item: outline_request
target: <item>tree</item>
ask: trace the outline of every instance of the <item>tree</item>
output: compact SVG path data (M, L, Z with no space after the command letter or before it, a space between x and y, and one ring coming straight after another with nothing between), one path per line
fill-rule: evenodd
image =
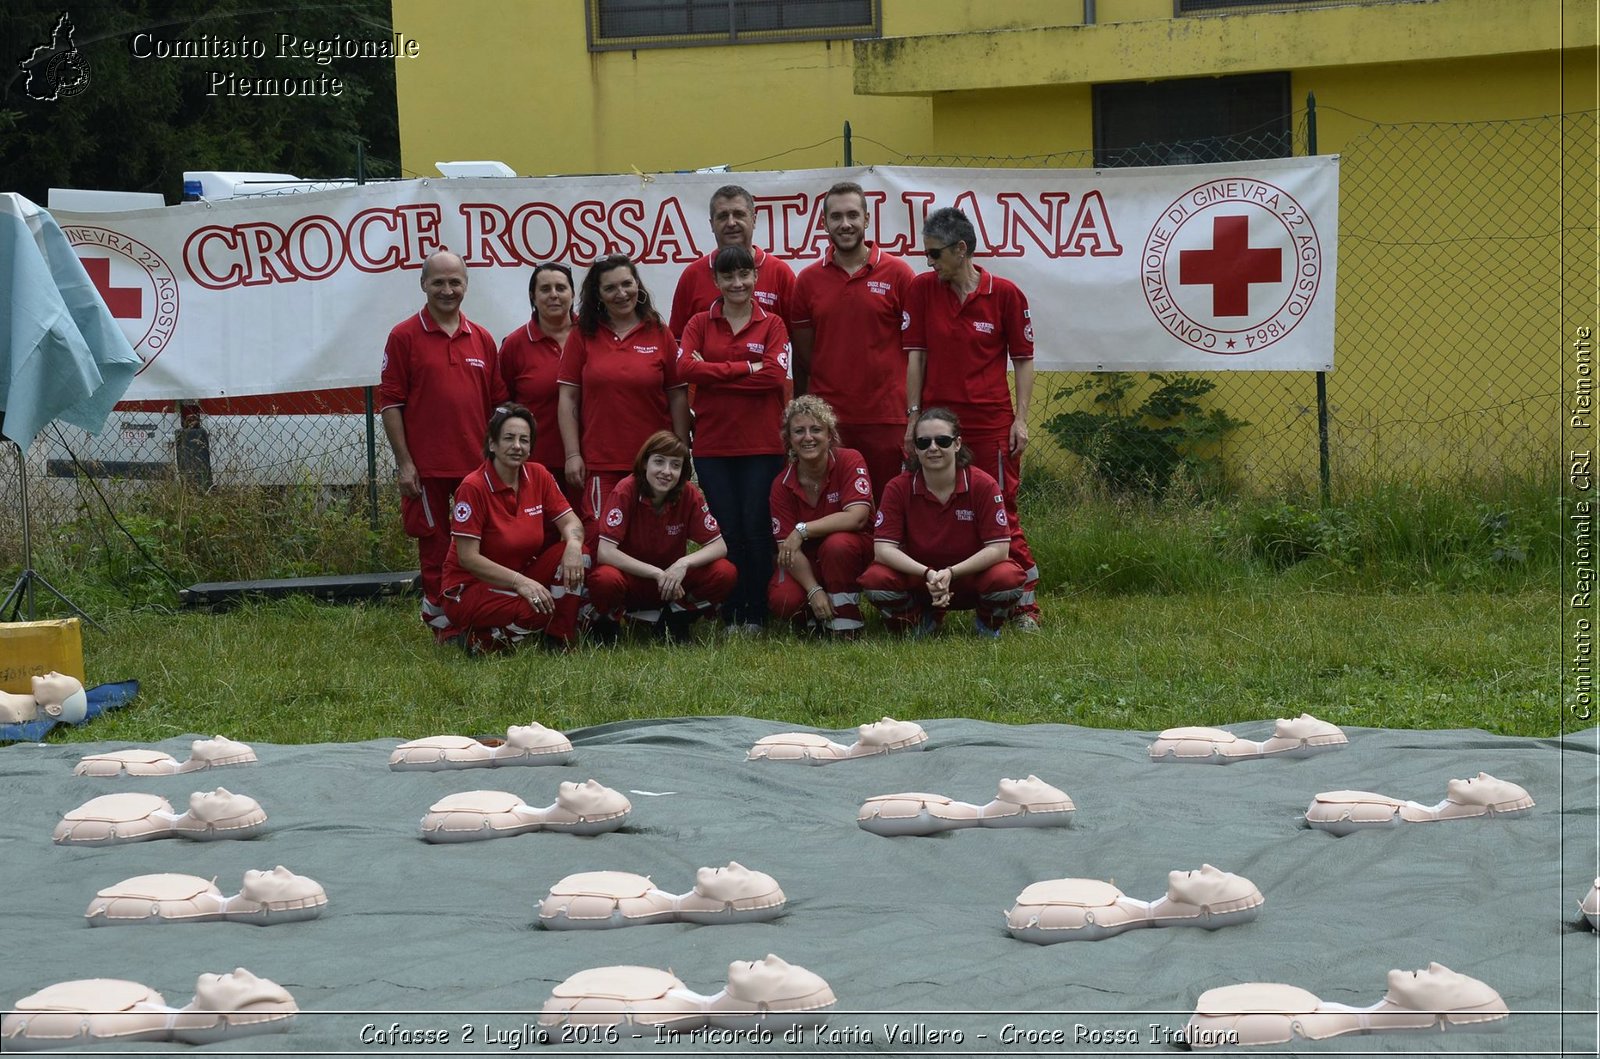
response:
M392 42L389 0L350 0L277 7L241 0L128 0L124 3L76 2L65 12L71 39L58 29L64 0L8 0L0 14L0 167L5 187L42 203L50 186L163 193L169 203L180 200L183 170L279 171L320 178L350 177L356 174L358 145L365 145L368 176L399 175L394 59L307 55L304 42ZM56 83L76 70L82 77L52 100L39 60L55 63ZM283 93L291 82L297 94L257 94L257 85ZM70 58L58 58L63 43L76 47ZM285 51L281 34L303 43ZM321 88L302 95L308 78ZM333 77L342 83L337 94L331 92Z

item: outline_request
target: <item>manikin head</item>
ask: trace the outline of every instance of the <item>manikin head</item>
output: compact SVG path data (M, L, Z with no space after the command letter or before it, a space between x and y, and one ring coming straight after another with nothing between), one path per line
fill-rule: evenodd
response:
M581 813L606 813L619 811L626 805L626 799L617 792L602 785L592 778L582 783L567 780L560 784L558 790L558 805L571 811Z
M1499 995L1483 982L1458 973L1434 961L1426 969L1407 971L1391 970L1387 977L1387 999L1412 1010L1446 1012L1485 1003Z
M78 723L87 716L87 700L82 682L72 676L53 671L42 675L34 675L31 679L34 699L40 711L52 717L71 723Z
M1209 864L1203 864L1200 870L1169 872L1169 895L1173 900L1192 905L1203 905L1240 896L1236 891L1240 878L1232 873L1224 872Z
M1036 776L1030 775L1025 779L1000 779L998 789L998 798L1003 801L1024 805L1068 800L1066 794L1053 786L1042 781Z
M271 870L247 870L244 876L241 893L246 899L262 903L305 899L314 896L322 890L321 886L310 878L298 875L280 865Z
M807 996L827 988L827 983L817 975L801 967L795 966L772 954L768 954L762 961L735 961L729 965L727 992L743 1000L753 1002L771 1002Z
M914 737L920 728L915 722L902 722L889 717L884 717L879 721L858 726L858 734L861 742L869 744L883 744L897 742L901 740Z
M245 755L250 752L250 748L244 744L219 735L209 739L195 740L191 745L191 756L197 759L212 761Z
M219 787L213 792L196 792L192 794L189 803L189 811L197 820L214 823L238 819L259 811L261 807L255 800L247 796L234 794L223 787Z
M276 1004L293 1003L291 995L275 982L261 978L242 967L229 974L201 974L197 982L195 1000L191 1006L198 1010L225 1012L242 1010L252 1005L266 1003Z
M701 867L696 874L695 891L707 897L722 900L733 900L770 893L777 888L776 880L764 873L752 871L735 861L730 861L725 868Z

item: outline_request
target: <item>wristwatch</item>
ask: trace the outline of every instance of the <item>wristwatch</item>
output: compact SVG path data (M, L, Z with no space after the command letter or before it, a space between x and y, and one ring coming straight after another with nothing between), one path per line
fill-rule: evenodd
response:
M906 410L906 415L908 418L921 412L921 405L909 405Z
M804 521L797 521L795 524L795 530L803 541L808 539L808 524Z

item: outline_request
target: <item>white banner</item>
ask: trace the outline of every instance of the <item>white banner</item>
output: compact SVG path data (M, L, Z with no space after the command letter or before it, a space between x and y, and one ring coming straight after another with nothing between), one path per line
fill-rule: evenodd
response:
M109 214L54 214L145 365L126 396L129 400L244 396L376 384L387 330L421 305L420 267L442 245L464 255L471 279L464 311L499 338L527 319L529 266L548 259L568 263L581 282L583 266L604 253L625 252L641 262L644 284L667 306L683 265L712 248L706 208L713 189L731 181L747 187L757 199L756 241L797 269L817 259L825 242L819 210L823 191L837 180L855 180L867 188L875 242L921 269L919 227L930 209L956 204L975 222L981 265L1018 283L1030 299L1040 370L1327 370L1332 369L1338 158L1327 157L1104 171L887 167L776 172L516 179L433 179Z

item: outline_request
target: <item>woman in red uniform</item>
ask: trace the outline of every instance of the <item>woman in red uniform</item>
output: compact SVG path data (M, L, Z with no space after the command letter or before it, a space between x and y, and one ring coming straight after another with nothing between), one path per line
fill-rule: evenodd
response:
M680 344L678 376L694 386L694 451L699 481L724 534L730 559L738 571L738 582L722 610L725 625L752 634L763 628L767 614L767 586L774 568L768 502L772 480L783 465L783 450L778 433L789 366L789 336L782 320L755 301L757 272L752 252L742 244L720 248L713 259L715 281L721 296L708 311L694 315L686 326Z
M698 488L689 480L688 447L675 433L661 430L648 438L636 456L631 475L623 478L611 493L598 522L594 569L589 578L589 601L597 616L591 630L600 642L614 641L624 612L655 624L657 632L677 641L685 640L694 619L711 614L732 589L738 574L726 557L726 546L716 521ZM691 554L686 549L690 539L700 546Z
M486 462L461 481L454 494L451 543L442 574L444 609L452 625L463 629L463 643L470 653L514 646L541 628L547 639L565 647L574 640L584 574L582 525L547 470L529 459L537 436L533 414L520 405L502 405L490 419L485 446ZM553 523L560 536L554 544L546 545L547 527Z
M529 321L506 336L499 349L499 368L511 401L528 408L534 415L536 439L531 459L547 468L561 485L565 482L563 467L564 455L557 417L558 390L557 375L563 346L573 328L574 289L570 268L557 262L536 265L529 283L529 301L533 311ZM575 489L568 493L570 499L580 495Z
M656 431L669 430L688 440L688 403L684 385L677 376L677 342L654 307L653 300L640 282L636 266L626 255L613 255L596 260L583 280L577 324L565 345L558 373L558 416L564 451L564 478L569 487L581 493L580 514L591 523L614 486L627 474L641 443Z
M770 487L771 527L777 543L777 568L768 587L768 607L773 614L802 626L814 625L838 636L853 636L862 628L858 580L873 558L873 542L868 528L872 510L873 488L862 453L841 446L837 421L831 407L818 396L804 395L791 401L785 410L782 435L790 462Z
M885 489L874 532L874 562L859 579L862 588L890 626L925 633L934 631L950 609L976 609L975 628L982 635L996 637L1018 604L1026 576L1021 566L1011 558L1012 529L996 479L971 464L971 454L962 444L957 416L945 408L923 411L913 423L911 437L918 469L898 475Z

